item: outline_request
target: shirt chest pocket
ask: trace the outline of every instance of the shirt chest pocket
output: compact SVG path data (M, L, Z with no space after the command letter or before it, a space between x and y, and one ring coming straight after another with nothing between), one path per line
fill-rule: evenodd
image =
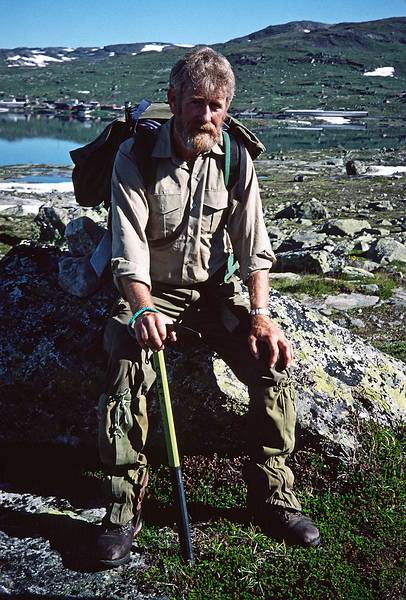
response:
M160 239L168 237L175 232L182 222L183 213L182 198L181 193L174 193L172 194L153 194L149 204L150 213L146 231L149 239Z
M226 216L226 210L228 207L228 191L223 191L205 190L202 214L202 231L206 232L213 233L221 226L223 226Z

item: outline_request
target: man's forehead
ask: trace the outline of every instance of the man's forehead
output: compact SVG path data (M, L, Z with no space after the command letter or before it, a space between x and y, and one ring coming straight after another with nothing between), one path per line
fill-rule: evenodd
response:
M213 101L227 101L227 92L225 88L220 88L213 91L209 91L201 88L197 88L187 83L183 91L184 95L185 95L192 99L200 100Z

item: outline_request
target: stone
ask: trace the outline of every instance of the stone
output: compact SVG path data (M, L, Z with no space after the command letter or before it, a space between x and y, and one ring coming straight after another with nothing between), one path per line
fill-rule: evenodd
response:
M378 240L371 248L368 254L368 257L376 261L389 263L395 261L406 262L406 245L401 243L394 239L387 237Z
M363 231L372 228L369 222L365 220L349 219L334 219L326 222L320 230L331 235L344 236L353 236Z
M327 209L320 201L313 197L310 201L298 202L288 206L278 212L274 215L274 219L282 219L286 218L290 219L295 218L300 218L314 220L329 218L329 213Z
M69 251L73 257L80 257L92 255L107 229L99 225L87 216L83 216L72 220L67 225L64 233L68 248Z
M111 285L105 285L89 300L67 295L57 287L57 266L62 254L58 249L29 246L19 246L12 249L0 263L0 363L2 424L0 439L1 444L54 443L58 440L75 439L81 447L95 446L97 426L95 408L105 372L105 358L102 351L102 334L105 320L117 295ZM302 444L315 443L326 452L345 460L350 459L359 441L357 428L352 425L358 417L389 426L397 425L405 419L406 365L380 352L356 336L300 303L273 290L269 299L276 320L293 342L297 362L293 372L297 393L298 429ZM248 403L247 391L220 358L202 347L183 354L173 349L165 350L178 435L184 453L225 452L244 452L243 433ZM149 415L150 425L149 448L165 459L162 428L157 399L152 394Z
M394 209L394 208L393 204L389 201L381 200L375 200L370 202L369 201L368 208L375 211L390 211Z
M304 251L277 253L277 261L273 268L273 272L279 272L290 271L296 273L321 274L330 272L332 268L331 265L331 257L326 251L318 251L302 250Z
M317 246L323 243L327 238L326 234L321 233L311 230L299 230L294 233L288 238L283 241L275 250L277 252L284 252L301 249L301 248L306 249Z
M376 305L379 301L379 296L368 296L363 294L355 293L351 293L349 294L341 294L329 296L325 299L325 305L336 310L344 311L351 310L355 308L363 308L372 306Z
M367 170L367 165L358 160L354 160L352 159L348 161L347 161L345 165L346 173L348 177L363 175Z
M107 211L101 206L90 208L85 208L73 203L70 199L52 199L40 207L37 215L34 220L40 227L40 241L45 242L60 242L64 240L65 230L70 221L85 216L102 225L107 225Z
M374 277L374 274L365 269L359 267L349 266L345 266L342 271L343 274L352 279L365 278L369 278Z
M378 294L380 289L378 285L376 284L367 284L365 285L359 286L363 293L370 294Z
M102 285L101 279L99 279L90 263L90 259L88 256L84 257L71 257L67 256L60 259L58 265L58 283L60 288L69 294L83 298L93 295Z
M270 272L269 277L270 280L274 279L277 280L298 281L301 279L301 275L296 273L289 272L285 272L279 273Z

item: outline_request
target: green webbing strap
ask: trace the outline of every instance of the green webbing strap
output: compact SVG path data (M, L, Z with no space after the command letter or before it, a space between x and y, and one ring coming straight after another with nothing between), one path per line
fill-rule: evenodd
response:
M231 147L229 134L225 131L223 131L223 139L225 156L224 175L224 182L226 187L228 186L230 175L231 152Z
M224 173L224 182L226 187L228 186L230 174L231 154L231 148L230 137L228 133L223 130L223 139L225 156ZM230 254L228 258L226 273L224 279L225 282L227 283L239 266L239 263L234 259L234 255Z
M180 463L177 444L173 415L170 396L163 350L161 350L153 353L153 360L155 369L157 376L157 385L166 442L169 465L172 467L179 467Z

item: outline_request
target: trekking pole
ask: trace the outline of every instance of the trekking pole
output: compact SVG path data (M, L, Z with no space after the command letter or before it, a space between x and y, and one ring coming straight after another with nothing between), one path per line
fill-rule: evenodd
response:
M175 429L170 395L163 349L153 353L153 361L157 379L157 386L165 435L168 458L178 508L179 522L178 520L179 532L179 538L182 557L187 561L193 565L194 561L189 520L184 489Z

